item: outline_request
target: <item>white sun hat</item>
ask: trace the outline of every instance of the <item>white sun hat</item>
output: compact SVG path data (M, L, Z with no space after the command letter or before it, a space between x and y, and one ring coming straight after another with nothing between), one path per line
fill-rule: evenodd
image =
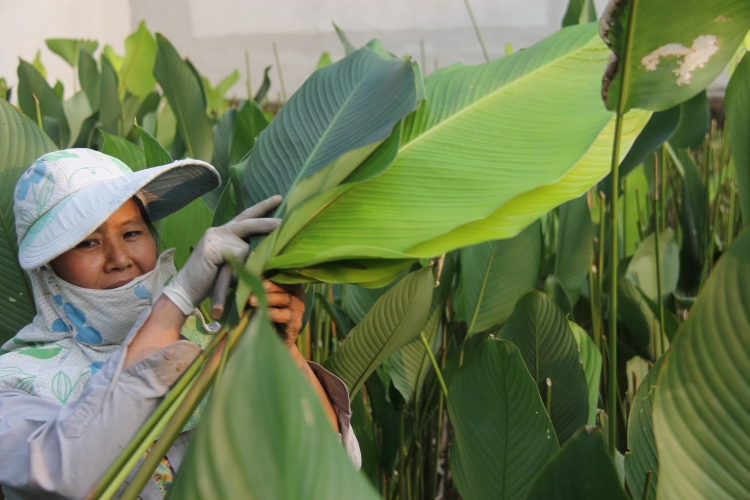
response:
M68 149L45 154L35 161L17 182L14 194L14 215L19 248L18 258L22 269L30 270L41 266L74 247L100 226L129 199L136 196L143 202L151 220L158 220L178 210L200 196L220 186L220 176L214 167L200 160L184 159L166 165L145 169L135 172L117 158L89 149Z

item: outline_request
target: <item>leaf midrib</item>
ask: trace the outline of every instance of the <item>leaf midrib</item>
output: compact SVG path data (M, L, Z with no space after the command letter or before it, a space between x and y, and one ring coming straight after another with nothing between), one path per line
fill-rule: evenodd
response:
M172 73L167 66L166 57L163 57L165 65L167 82L170 87L172 93L175 97L177 112L179 116L179 120L185 136L183 139L185 140L187 148L191 158L195 158L191 140L187 131L186 123L183 115L181 102L177 98L175 84L173 80ZM185 63L177 54L172 54L177 56L177 58L184 67ZM162 51L162 55L166 56L165 51ZM189 68L183 68L189 72L190 72ZM158 50L161 47L157 47Z
M594 36L577 50L565 53L562 57L552 59L531 71L520 76L514 80L500 87L468 105L434 126L420 134L411 141L403 145L399 148L398 155L405 151L415 144L426 138L436 131L451 123L463 114L468 112L485 101L496 96L497 94L502 93L506 90L515 86L521 82L526 81L527 77L542 71L564 59L568 58L575 54L577 54L590 47L592 41L598 37Z
M480 292L471 322L469 327L467 331L467 335L471 333L481 308L481 305L492 265L494 258L497 245L497 239L493 243L492 248L487 266L485 271L484 276L480 290Z

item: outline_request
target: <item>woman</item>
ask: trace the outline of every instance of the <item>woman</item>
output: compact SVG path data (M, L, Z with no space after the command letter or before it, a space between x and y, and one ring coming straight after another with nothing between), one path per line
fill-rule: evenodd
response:
M209 163L188 159L134 173L117 159L92 150L76 149L48 153L37 160L17 182L14 204L20 263L30 276L38 316L3 347L0 358L0 479L6 498L84 498L182 373L202 350L186 336L200 343L202 335L184 325L191 314L203 321L195 307L208 295L226 255L243 260L249 251L246 237L271 232L281 221L261 217L281 203L278 195L248 209L224 226L208 229L179 273L174 266L172 249L158 255L150 221L166 217L219 185L219 175ZM305 361L295 344L304 310L304 297L299 287L290 292L266 280L270 319L274 321L293 360L314 388L331 423L355 463L359 463L359 449L349 425L350 414L348 394L343 382L319 366ZM141 494L141 498L162 498L186 451L187 437L184 431ZM197 418L192 418L185 430L195 427Z

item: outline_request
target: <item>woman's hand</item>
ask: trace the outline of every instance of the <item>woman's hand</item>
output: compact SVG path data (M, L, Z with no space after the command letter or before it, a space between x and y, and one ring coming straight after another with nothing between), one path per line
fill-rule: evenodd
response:
M301 285L280 285L265 279L263 285L269 307L268 312L270 320L274 323L287 349L294 347L300 330L305 310L305 292ZM249 305L257 308L258 302L256 295L251 295L248 301Z
M165 288L163 292L186 315L190 314L193 310L208 294L215 281L219 269L229 254L242 263L249 253L249 244L243 240L251 235L268 233L279 227L280 219L261 217L281 204L281 196L274 196L247 209L226 224L208 229L203 236L183 267Z

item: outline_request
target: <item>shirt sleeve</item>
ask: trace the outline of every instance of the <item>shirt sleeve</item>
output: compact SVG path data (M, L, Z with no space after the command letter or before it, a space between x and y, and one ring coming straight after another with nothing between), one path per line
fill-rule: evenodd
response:
M129 344L150 313L148 307L136 323L121 349L114 353L96 374L92 375L79 399L63 405L17 390L0 390L0 482L8 492L19 498L84 498L154 410L164 395L201 351L198 346L187 340L181 340L167 346L125 369L123 367Z
M308 360L308 364L327 393L336 414L342 443L349 457L358 470L360 469L362 460L359 445L350 423L351 419L351 415L350 400L348 390L343 381L324 368L320 365Z

